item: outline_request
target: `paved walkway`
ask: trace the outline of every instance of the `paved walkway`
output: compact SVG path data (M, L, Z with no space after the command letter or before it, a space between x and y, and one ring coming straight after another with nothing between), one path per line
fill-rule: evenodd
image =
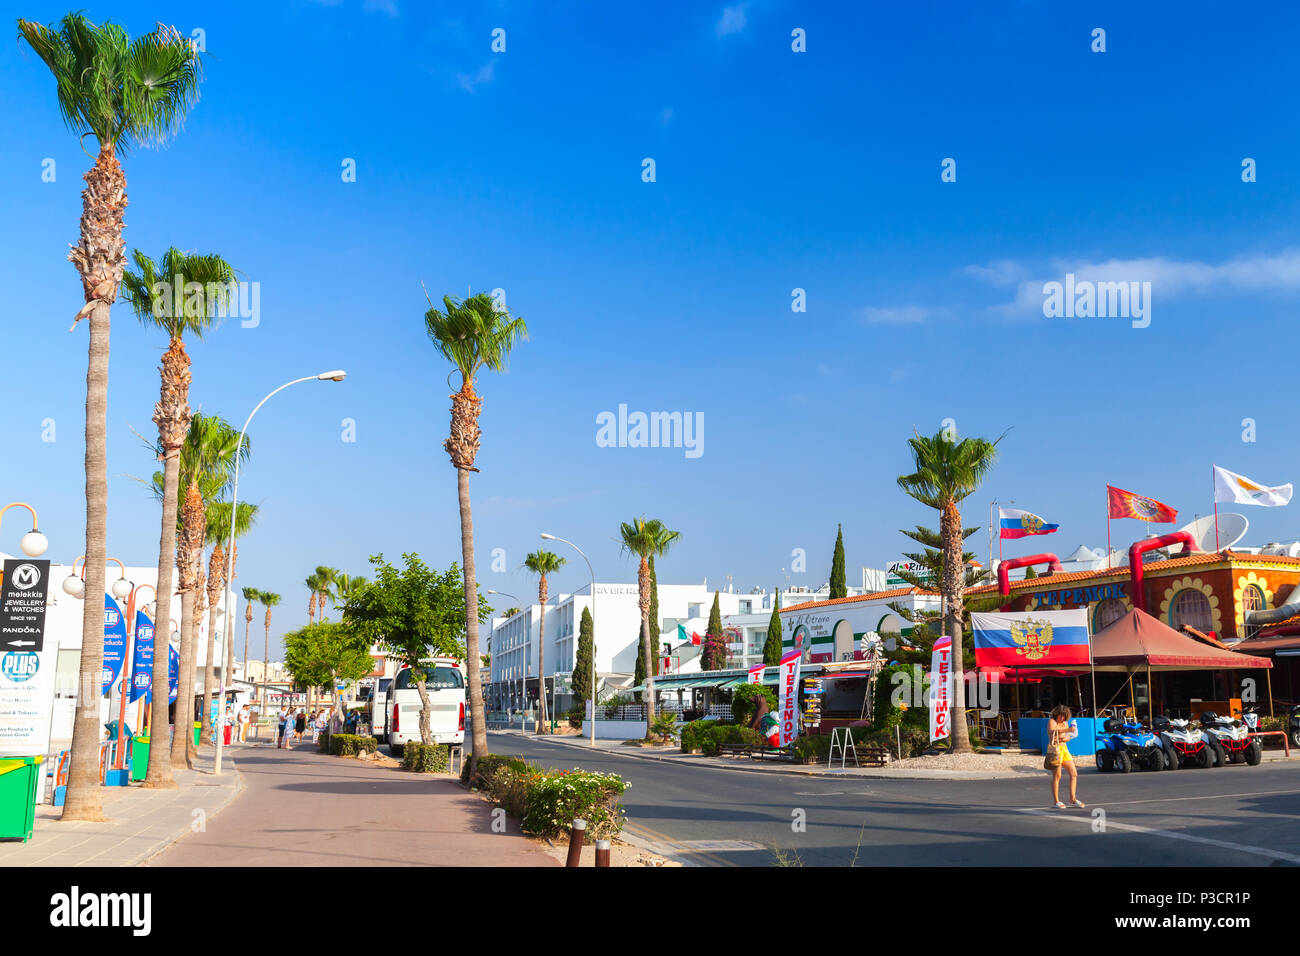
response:
M492 806L448 776L414 774L353 759L320 755L308 739L286 750L263 746L251 747L238 754L243 787L238 797L226 811L209 821L205 832L191 833L148 862L152 866L348 866L353 865L558 866L540 845L522 836L512 820L503 833L492 833Z
M211 775L212 751L208 747L200 751L194 771L176 771L177 790L144 789L137 783L127 787L102 787L103 808L109 822L60 821L62 808L46 804L36 807L35 833L27 843L0 842L0 867L33 866L137 866L195 827L211 824L214 817L238 792L240 775L235 763L251 748L236 746L225 751L222 776Z
M840 777L905 780L989 780L1019 778L1042 774L1041 757L1033 756L1028 766L1024 760L1015 760L1015 766L998 767L995 762L1003 758L991 755L986 758L994 767L988 770L954 770L926 767L909 767L910 760L893 761L885 767L855 767L850 764L842 769L837 765L830 767L823 763L804 765L772 760L763 760L746 757L706 757L699 754L683 754L678 747L638 747L625 744L621 741L597 739L593 748L600 753L637 759L668 762L676 765L704 767L742 772L796 775L810 777ZM574 747L592 753L593 747L590 738L565 735L537 735L530 732L493 729L494 735L519 737ZM1077 767L1084 773L1097 773L1091 758L1077 760ZM1283 761L1282 750L1264 752L1264 762ZM1293 751L1290 760L1300 760L1300 755ZM1011 765L1013 757L1006 760Z

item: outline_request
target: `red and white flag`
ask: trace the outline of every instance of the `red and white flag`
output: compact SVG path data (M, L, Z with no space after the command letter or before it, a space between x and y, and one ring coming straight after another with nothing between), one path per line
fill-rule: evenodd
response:
M930 715L930 742L950 737L950 718L952 672L952 640L950 636L944 635L937 639L933 645L928 702Z
M802 655L801 650L792 650L783 655L779 667L779 741L778 746L784 748L793 742L799 732L797 707L798 687L798 678Z
M748 679L747 683L752 684L762 684L766 665L760 663L748 669Z

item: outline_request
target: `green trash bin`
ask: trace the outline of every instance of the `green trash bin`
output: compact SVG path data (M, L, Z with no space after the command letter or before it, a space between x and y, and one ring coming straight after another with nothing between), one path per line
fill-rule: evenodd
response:
M130 779L134 781L142 781L146 777L150 748L150 735L141 735L131 738L131 770Z
M39 780L40 766L44 758L40 756L0 759L0 840L19 840L26 842L33 834L36 790Z
M193 737L195 747L200 746L201 722L199 721L195 721L193 727Z

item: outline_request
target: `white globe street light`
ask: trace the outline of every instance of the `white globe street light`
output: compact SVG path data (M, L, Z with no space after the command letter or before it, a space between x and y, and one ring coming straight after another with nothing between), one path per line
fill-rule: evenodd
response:
M249 424L264 404L276 394L296 384L312 380L342 382L346 376L345 370L332 370L296 379L283 384L266 395L254 408L246 420L239 436L234 455L235 466L231 500L231 518L227 554L233 558L240 470L240 454ZM222 773L223 734L217 732L213 774ZM219 693L220 706L224 706L227 683L227 668L222 666ZM221 603L221 613L225 612L231 589L228 583L222 590ZM225 630L225 640L233 640L233 616L228 616Z
M74 598L81 599L84 597L85 589L84 581L77 575L71 574L63 581L62 586L63 591Z
M24 508L32 514L32 529L21 538L20 547L25 556L35 558L44 553L48 546L48 541L45 535L38 530L38 521L36 513L32 506L23 502L13 502L0 509L0 521L9 509L16 507Z

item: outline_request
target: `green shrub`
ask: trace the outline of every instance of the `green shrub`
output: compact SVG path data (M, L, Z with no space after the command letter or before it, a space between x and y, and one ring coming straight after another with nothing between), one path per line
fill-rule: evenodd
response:
M501 755L488 754L478 758L475 778L472 782L469 776L470 761L468 757L464 760L461 772L461 782L473 788L486 790L496 770L504 767L519 773L535 772L538 770L521 758Z
M658 714L649 729L649 734L660 738L666 745L679 735L680 729L677 723L677 714L672 712L664 712Z
M682 753L693 753L702 749L704 736L708 732L715 726L715 722L703 721L695 721L681 726L678 731Z
M451 749L446 745L435 744L427 745L417 742L407 742L403 748L403 770L421 773L442 773L448 770Z
M628 786L617 774L576 770L535 775L528 783L526 799L527 809L521 821L523 831L545 837L552 837L567 831L575 817L587 821L587 831L592 839L606 839L620 831L626 818L619 799Z
M569 709L566 715L570 727L581 730L585 716L585 706L576 706Z
M732 716L735 723L746 726L752 721L757 711L759 698L767 698L769 711L776 711L778 703L776 688L758 684L745 684L740 686L734 691L731 707Z
M336 756L355 756L359 753L373 753L377 751L378 742L374 737L349 734L338 733L336 734L322 734L319 741L321 752L327 752Z
M330 736L328 732L323 732L317 737L318 753L327 754L330 752L330 746L329 742Z

